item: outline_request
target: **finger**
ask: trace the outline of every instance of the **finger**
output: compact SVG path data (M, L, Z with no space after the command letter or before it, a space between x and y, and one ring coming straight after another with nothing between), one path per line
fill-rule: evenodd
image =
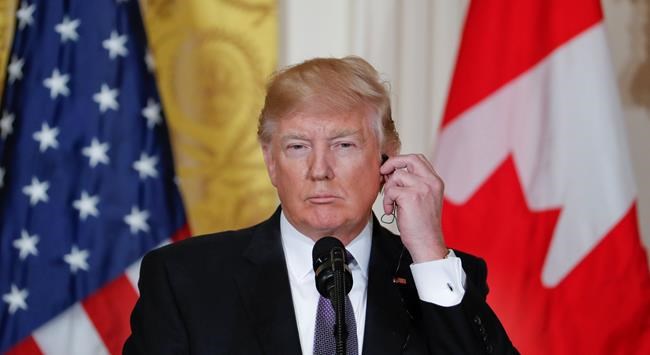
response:
M441 203L444 190L444 184L440 178L427 178L419 177L401 170L392 175L384 186L383 193L384 195L395 196L393 189L402 189L407 188L409 193L413 193L413 196L398 196L395 198L409 199L415 196L419 196L425 200L432 199L437 205Z
M429 167L431 174L437 179L435 180L439 180L441 184L444 184L442 179L438 173L437 172L433 165L424 155L420 154L419 153L419 157L423 163L427 165Z
M410 173L405 170L397 170L392 174L388 176L384 185L384 189L388 189L393 186L404 187L416 187L422 185L431 185L431 179L427 179Z
M435 170L433 165L429 160L424 154L418 153L420 154L416 154L416 157L421 161L427 166L429 167L429 169L435 173Z
M409 188L401 187L397 186L393 186L390 190L385 190L383 198L383 206L385 214L390 214L394 212L394 210L399 204L399 198L408 192Z
M384 213L387 214L392 214L395 207L394 202L395 201L389 198L388 198L386 194L384 194L383 201L383 205Z
M421 164L427 168L427 175L420 175L426 179L425 181L430 182L430 186L436 190L444 190L444 182L441 177L440 177L431 163L426 157L425 155L421 154L414 154L409 156L409 158L415 158L420 161Z
M411 173L422 176L435 175L435 173L431 165L422 160L415 155L411 154L412 155L400 155L389 158L380 168L380 173L384 175L390 174L399 169L405 169Z

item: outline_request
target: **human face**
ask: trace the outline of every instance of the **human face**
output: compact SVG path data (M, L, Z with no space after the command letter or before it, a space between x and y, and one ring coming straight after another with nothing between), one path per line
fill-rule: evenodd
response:
M271 142L263 146L264 157L271 181L277 190L285 216L294 227L315 241L324 236L334 236L346 244L359 234L367 223L371 213L372 205L376 198L380 188L380 152L379 143L370 122L369 115L365 109L361 111L339 114L316 114L300 113L278 120Z

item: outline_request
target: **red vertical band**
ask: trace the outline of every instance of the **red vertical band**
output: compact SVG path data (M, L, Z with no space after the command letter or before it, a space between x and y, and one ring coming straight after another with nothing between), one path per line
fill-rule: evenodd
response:
M171 237L172 241L175 242L188 238L191 235L190 230L188 225L186 224L177 231Z
M25 339L17 344L6 353L6 355L44 355L37 344L34 340L34 338L30 336Z
M442 122L442 126L446 125L460 114L535 65L555 49L600 21L603 17L599 1L587 0L547 0L543 1L529 0L506 1L500 0L475 0L470 3L449 96Z
M124 275L107 284L97 292L86 299L82 304L89 318L92 322L108 350L110 354L121 354L124 342L130 333L129 318L132 310L136 302L138 295L126 276Z

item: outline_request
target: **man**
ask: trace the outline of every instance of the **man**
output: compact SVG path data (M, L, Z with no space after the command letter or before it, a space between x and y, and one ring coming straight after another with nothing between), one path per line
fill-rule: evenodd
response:
M352 256L353 287L348 298L348 354L450 354L517 353L500 323L485 301L487 292L485 264L482 260L447 248L440 227L443 183L423 155L398 155L400 142L391 117L389 93L372 66L358 57L347 57L342 59L314 59L278 72L269 83L264 107L261 111L258 134L270 178L278 193L281 206L270 219L248 229L220 233L192 239L151 252L143 259L139 286L141 294L132 316L132 334L125 344L124 354L321 354L334 341L329 330L322 332L324 315L330 305L322 301L315 287L311 253L314 242L325 236L333 236L341 241ZM400 236L380 227L370 208L382 188L384 213L396 215Z

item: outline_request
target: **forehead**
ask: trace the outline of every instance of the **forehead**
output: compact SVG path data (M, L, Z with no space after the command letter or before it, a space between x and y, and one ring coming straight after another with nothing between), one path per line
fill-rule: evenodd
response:
M304 135L309 136L316 135L335 136L340 135L357 134L365 136L372 134L372 122L373 116L364 110L339 113L305 113L301 112L290 115L279 120L275 136L281 138L288 136L299 136Z

